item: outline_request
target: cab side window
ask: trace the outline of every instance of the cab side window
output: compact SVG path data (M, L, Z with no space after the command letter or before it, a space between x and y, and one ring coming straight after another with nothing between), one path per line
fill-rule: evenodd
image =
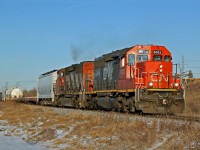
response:
M133 54L129 54L128 57L128 64L129 66L133 66L135 63L135 55Z
M60 74L60 77L64 77L64 73L62 71Z
M168 55L167 54L164 58L165 63L166 62L170 62L171 61L171 57Z
M121 67L124 67L125 65L125 57L123 57L121 61Z

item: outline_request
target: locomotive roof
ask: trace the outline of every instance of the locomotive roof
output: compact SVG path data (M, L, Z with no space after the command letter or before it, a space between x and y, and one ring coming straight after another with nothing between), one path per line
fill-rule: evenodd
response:
M68 66L58 69L58 71L61 70L68 68L69 68L81 65L84 63L89 62L95 62L93 61L82 61L82 62L74 64L72 64L69 66Z
M82 61L82 62L70 65L71 66L67 66L58 70L58 72L63 71L61 70L66 70L68 72L74 71L76 68L76 70L84 66L83 65L83 64L89 62L95 62L93 61Z
M126 48L118 50L113 51L110 53L104 54L101 56L97 58L95 58L95 61L101 61L99 60L104 59L108 61L113 59L116 58L120 57L125 55L127 51L131 49L133 47L128 47L130 48Z

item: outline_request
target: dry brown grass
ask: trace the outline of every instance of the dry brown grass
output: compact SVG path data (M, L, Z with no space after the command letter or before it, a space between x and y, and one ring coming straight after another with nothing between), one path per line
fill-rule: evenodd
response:
M38 106L27 105L8 101L4 103L0 103L0 112L1 110L0 120L7 120L6 125L13 127L6 129L13 135L21 136L26 133L27 137L23 138L25 141L34 142L49 142L53 144L47 145L53 148L57 148L63 144L67 144L66 148L61 147L58 149L85 149L90 150L97 149L101 150L106 149L145 149L149 148L156 149L181 149L200 148L200 139L199 126L192 122L183 122L165 119L141 119L141 117L135 116L135 118L129 114L111 113L85 113L75 110L63 115L56 113L51 108ZM19 128L24 132L18 132ZM63 132L61 134L57 131Z
M193 80L193 81L188 82L186 85L185 92L186 90L186 100L185 98L186 105L184 113L191 116L200 116L200 81Z

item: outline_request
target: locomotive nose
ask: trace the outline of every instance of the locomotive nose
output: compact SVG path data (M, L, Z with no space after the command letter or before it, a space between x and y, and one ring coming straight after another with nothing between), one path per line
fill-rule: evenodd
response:
M158 68L159 72L162 73L163 71L163 64L160 64Z

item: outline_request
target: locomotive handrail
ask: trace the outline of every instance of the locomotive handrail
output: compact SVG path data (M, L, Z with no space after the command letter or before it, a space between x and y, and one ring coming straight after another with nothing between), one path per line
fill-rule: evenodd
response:
M135 68L137 71L138 70L138 74L137 75L138 77L138 83L140 83L139 80L139 68ZM136 70L136 74L137 72Z
M147 72L143 72L141 73L141 77L142 79L142 74L146 74L145 73L147 74Z

